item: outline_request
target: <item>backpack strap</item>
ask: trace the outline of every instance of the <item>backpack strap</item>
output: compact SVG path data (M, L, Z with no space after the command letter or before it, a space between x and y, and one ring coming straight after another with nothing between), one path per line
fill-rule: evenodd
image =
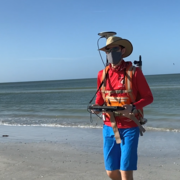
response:
M135 67L133 66L129 66L126 71L125 80L126 89L128 92L129 96L131 100L131 102L135 103L133 102L135 102L135 98L132 91L132 78L134 74L135 70Z
M104 100L105 103L105 94L106 80L109 69L109 66L107 66L104 70L103 68L102 79L102 83L101 90L102 96Z
M136 102L135 101L135 99L132 89L132 78L135 73L136 67L135 66L131 66L127 69L126 74L126 78L125 79L126 83L124 84L126 84L126 88L127 90L132 103ZM140 113L143 118L143 112L142 111L138 109L137 111Z
M116 141L117 144L120 144L121 142L121 140L118 128L116 122L115 117L113 112L108 112L108 113L110 116L111 125L113 130Z

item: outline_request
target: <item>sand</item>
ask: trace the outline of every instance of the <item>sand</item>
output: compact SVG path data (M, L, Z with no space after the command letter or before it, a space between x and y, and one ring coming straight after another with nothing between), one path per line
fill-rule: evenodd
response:
M104 167L102 148L102 129L65 128L38 127L14 126L15 127L7 126L0 126L0 180L35 180L39 179L48 180L109 180L105 172ZM180 180L180 133L170 132L159 132L147 131L142 138L140 136L139 151L138 170L134 172L134 180L150 180L154 179L163 180ZM7 137L2 137L2 135L10 135Z

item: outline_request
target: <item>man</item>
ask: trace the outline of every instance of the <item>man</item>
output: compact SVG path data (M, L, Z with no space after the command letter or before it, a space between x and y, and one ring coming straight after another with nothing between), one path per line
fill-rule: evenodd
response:
M97 84L98 88L103 80L103 84L101 88L98 92L96 98L95 105L117 106L121 106L125 108L125 110L113 113L109 113L107 112L103 113L103 118L104 122L103 129L104 151L104 162L106 171L108 176L113 180L133 180L133 170L137 170L137 150L138 146L139 132L143 129L139 122L143 117L143 113L142 108L151 103L152 103L153 99L152 93L140 68L132 66L132 62L126 62L122 59L128 56L132 53L133 47L130 41L119 37L111 36L107 39L106 46L100 49L106 53L109 65L103 70L99 71L98 75ZM118 134L120 137L120 142L118 139ZM134 121L138 119L138 122Z

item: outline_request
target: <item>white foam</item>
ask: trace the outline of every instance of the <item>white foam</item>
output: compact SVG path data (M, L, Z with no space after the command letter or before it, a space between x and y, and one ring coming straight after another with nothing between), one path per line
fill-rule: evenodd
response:
M180 132L180 129L175 129L161 128L149 127L145 127L146 130L158 131L171 132Z
M17 124L12 124L4 123L0 122L0 125L9 126L27 126L42 127L63 127L78 128L95 128L99 129L102 128L102 125L77 125L73 124L75 125L63 124L33 124L29 125ZM180 132L180 129L174 129L162 128L150 127L146 127L145 125L145 129L148 131L156 131L171 132Z
M102 126L96 125L97 126L93 125L70 125L66 124L68 125L62 124L33 124L29 125L17 124L12 124L4 123L0 122L0 125L9 126L27 126L42 127L64 127L79 128L99 128L97 129L102 128Z

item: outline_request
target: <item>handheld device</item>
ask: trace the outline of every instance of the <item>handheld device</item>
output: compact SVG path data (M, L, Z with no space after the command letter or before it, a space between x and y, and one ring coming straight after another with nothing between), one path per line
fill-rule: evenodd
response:
M124 110L126 108L119 106L94 106L90 105L89 107L88 105L88 109L101 112L104 111L109 112L107 111L111 112L120 110Z

